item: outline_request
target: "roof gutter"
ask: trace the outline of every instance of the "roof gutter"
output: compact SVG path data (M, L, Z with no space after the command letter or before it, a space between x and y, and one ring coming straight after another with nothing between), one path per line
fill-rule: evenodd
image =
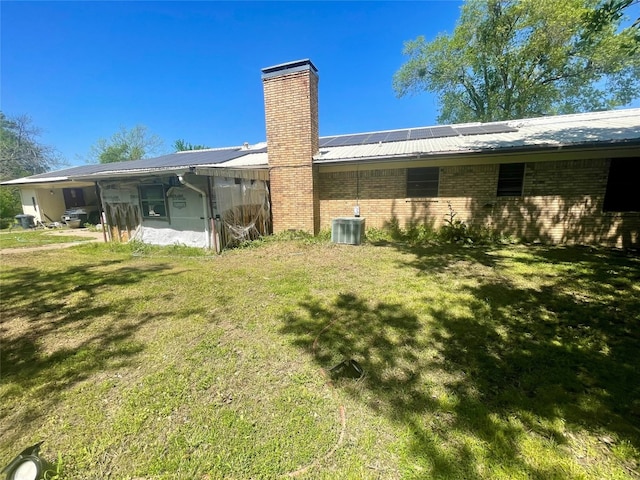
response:
M137 177L152 176L172 174L179 175L184 173L189 170L189 167L183 166L185 167L168 167L128 170L118 171L100 172L92 174L82 175L74 175L69 177L70 180L77 180L90 181L103 180L118 179L124 177Z
M269 179L269 171L266 165L259 165L261 166L238 167L201 167L199 166L195 168L195 173L198 175L206 175L218 177L231 177L249 179L263 180L268 181Z
M177 177L182 185L183 185L200 194L202 198L203 206L203 212L204 228L206 239L206 248L209 249L211 248L211 233L209 229L209 219L207 203L207 196L205 192L199 188L192 184L188 182L184 179L183 175L178 175Z

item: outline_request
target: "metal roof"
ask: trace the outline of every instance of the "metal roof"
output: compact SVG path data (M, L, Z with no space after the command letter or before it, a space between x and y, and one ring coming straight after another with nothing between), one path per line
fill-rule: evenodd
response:
M3 185L55 182L74 180L91 180L108 177L143 174L151 172L188 170L192 167L220 165L250 154L267 152L265 147L261 143L253 148L241 147L236 147L178 152L157 157L125 162L83 165L4 182Z
M361 143L349 141L340 146L324 146L321 138L320 153L314 156L314 163L352 162L366 159L407 158L422 156L461 154L477 152L506 152L524 148L537 149L547 147L569 147L590 146L601 144L640 142L640 108L546 117L491 123L473 123L450 126L453 131L463 132L452 136L451 131L443 130L445 135L399 141L384 141ZM384 133L407 132L400 130L384 132L373 132L369 134L360 134L356 137L380 138ZM323 143L329 145L335 144L334 137L329 137L333 140Z
M471 153L499 153L527 149L592 146L615 144L640 144L640 108L555 116L489 123L473 123L371 132L347 135L325 136L320 138L320 151L314 158L314 164L346 163L363 161L423 157L445 155L463 155ZM84 165L4 182L3 185L12 185L79 180L90 181L102 178L166 171L184 171L194 167L228 168L233 169L264 168L268 166L266 142L254 145L181 152L129 162Z

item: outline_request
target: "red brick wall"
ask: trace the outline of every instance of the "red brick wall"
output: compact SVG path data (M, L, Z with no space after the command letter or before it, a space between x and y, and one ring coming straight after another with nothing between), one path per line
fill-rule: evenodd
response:
M403 227L410 223L429 223L436 227L442 225L450 203L460 219L471 225L484 225L525 240L549 243L571 243L604 244L615 246L628 246L640 243L640 215L633 213L612 213L602 212L609 162L603 159L526 162L522 197L496 197L499 166L494 164L440 167L439 196L435 198L406 199L406 168L351 171L321 171L319 178L321 228L330 228L332 218L352 215L356 199L368 227L381 227L395 217Z
M264 79L263 81L271 189L273 228L274 233L293 229L316 233L319 229L319 206L317 200L318 193L315 185L318 170L312 164L312 157L318 150L318 78L314 71L304 70Z

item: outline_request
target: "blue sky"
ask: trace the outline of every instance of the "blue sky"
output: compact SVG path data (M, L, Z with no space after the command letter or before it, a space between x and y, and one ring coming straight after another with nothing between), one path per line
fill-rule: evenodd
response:
M70 165L81 164L99 137L109 137L120 128L142 124L165 141L168 152L176 139L216 147L265 141L265 133L261 68L304 58L310 58L319 70L320 135L363 132L434 124L437 113L434 98L427 94L398 100L392 88L392 75L403 64L402 43L421 34L431 38L441 31L453 31L461 1L388 2L9 2L1 2L1 110L9 116L28 114L44 131L40 141L56 148Z
M4 1L0 3L1 38L0 109L9 116L28 114L43 131L41 141L57 149L70 165L83 164L92 146L100 137L108 138L121 128L142 124L165 141L164 153L169 152L175 139L216 147L265 141L265 133L261 68L309 57L320 71L319 97L320 135L330 135L422 126L436 124L437 106L434 96L426 94L397 99L392 88L392 77L406 59L402 54L403 42L421 35L431 40L440 32L451 32L459 15L461 0L428 1L360 2L150 2L24 2Z

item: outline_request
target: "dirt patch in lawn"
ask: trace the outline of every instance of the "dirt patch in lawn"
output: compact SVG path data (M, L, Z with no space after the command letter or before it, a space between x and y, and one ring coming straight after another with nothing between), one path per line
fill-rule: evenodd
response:
M0 255L6 255L20 253L32 252L46 250L62 249L88 242L104 242L104 236L103 232L97 231L92 231L84 229L71 230L67 229L60 229L46 232L47 235L56 236L70 236L77 237L79 240L65 243L55 243L30 247L4 248L0 250Z
M58 229L56 230L51 230L47 232L48 235L69 236L69 235L81 237L86 237L87 239L91 239L104 240L104 233L101 231L94 231L86 229Z

